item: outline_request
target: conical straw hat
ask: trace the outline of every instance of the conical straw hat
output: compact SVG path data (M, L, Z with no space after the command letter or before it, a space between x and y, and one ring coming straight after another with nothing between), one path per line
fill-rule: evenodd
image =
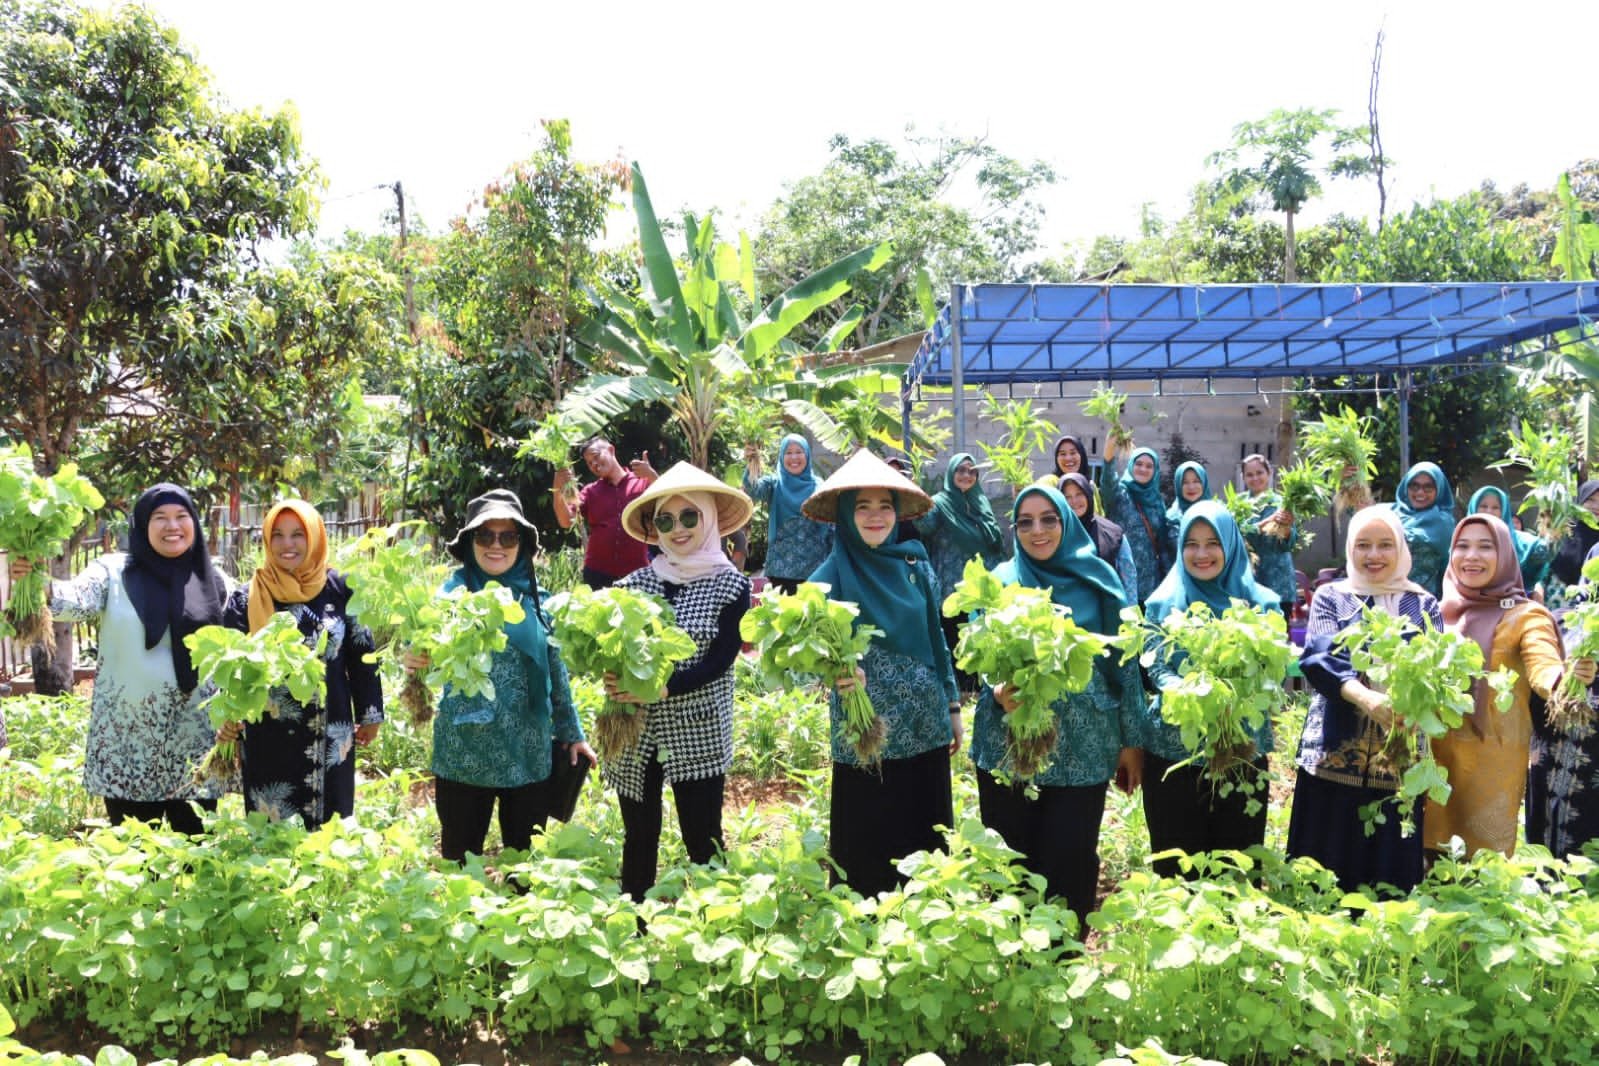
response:
M932 500L922 489L870 451L862 448L837 470L823 481L812 496L802 506L805 516L818 521L836 522L838 495L844 491L868 488L883 488L897 493L899 519L911 519L924 515L932 508Z
M754 505L748 496L688 462L684 461L676 464L652 483L646 492L628 504L621 515L624 531L637 540L651 543L654 537L648 523L660 502L672 496L693 492L710 494L716 499L718 527L723 537L744 526L753 513Z

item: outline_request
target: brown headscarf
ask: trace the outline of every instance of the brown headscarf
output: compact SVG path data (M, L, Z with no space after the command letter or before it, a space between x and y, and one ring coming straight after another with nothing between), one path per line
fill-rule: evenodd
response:
M1484 514L1473 514L1461 520L1456 526L1450 542L1450 562L1443 580L1442 616L1449 628L1475 641L1483 651L1485 672L1489 665L1495 629L1506 612L1529 600L1524 590L1519 565L1510 530L1499 518ZM1458 582L1454 562L1454 548L1464 530L1474 524L1485 526L1494 538L1496 551L1496 567L1488 583L1480 588L1467 588ZM1487 715L1491 712L1492 698L1485 677L1475 680L1473 687L1474 702L1473 727L1479 736L1486 735Z
M253 634L269 622L277 604L305 603L315 598L326 585L328 544L324 522L315 508L304 500L282 501L270 509L263 524L262 535L268 546L267 558L256 571L250 584L248 607L248 625ZM270 551L270 537L276 521L287 510L299 518L307 533L307 553L300 566L292 571L284 570L273 561Z

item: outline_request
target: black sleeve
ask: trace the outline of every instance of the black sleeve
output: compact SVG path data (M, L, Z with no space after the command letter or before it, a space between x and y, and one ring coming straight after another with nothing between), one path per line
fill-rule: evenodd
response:
M749 608L748 583L741 585L742 593L722 608L718 617L717 631L704 656L692 666L676 669L667 683L667 696L679 696L697 690L717 678L732 666L742 647L740 628L741 619Z
M225 627L242 632L248 632L248 601L250 584L247 582L234 590L225 600L221 623Z
M341 655L350 690L352 717L357 726L385 722L383 694L380 667L376 661L367 661L367 655L375 655L376 649L372 632L358 617L349 613L348 604L351 594L341 575L330 572L328 582L338 589L339 609L346 622L346 633Z

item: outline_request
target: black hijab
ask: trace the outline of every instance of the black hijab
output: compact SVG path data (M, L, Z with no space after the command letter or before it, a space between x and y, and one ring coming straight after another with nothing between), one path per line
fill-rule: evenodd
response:
M129 559L123 570L124 586L144 628L146 649L153 649L170 629L171 654L178 686L183 692L191 692L199 682L183 637L206 625L220 624L227 588L211 564L198 511L187 490L165 482L145 491L134 504L129 535ZM169 559L153 549L147 530L156 507L179 504L188 511L195 528L195 540L185 555Z
M1571 533L1561 545L1551 567L1556 577L1567 586L1575 586L1580 582L1582 565L1589 552L1599 541L1599 530L1589 528L1585 523L1577 522ZM1599 491L1599 479L1590 479L1579 486L1575 501L1580 505Z
M1081 522L1096 545L1097 552L1101 558L1115 568L1124 533L1119 525L1096 514L1094 489L1087 477L1079 472L1061 475L1060 482L1063 491L1066 482L1070 482L1080 489L1087 499L1087 513Z

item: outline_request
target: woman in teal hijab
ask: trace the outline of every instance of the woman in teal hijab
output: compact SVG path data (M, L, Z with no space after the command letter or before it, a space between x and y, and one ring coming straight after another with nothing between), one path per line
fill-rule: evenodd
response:
M827 525L810 521L802 516L802 505L815 491L818 483L812 471L810 446L803 436L789 433L779 442L777 471L762 475L760 453L754 444L745 448L746 470L742 480L743 491L756 503L766 503L768 510L766 555L764 569L769 583L789 593L826 557L831 545L831 530Z
M1099 871L1098 838L1110 779L1129 794L1140 786L1142 759L1136 740L1142 708L1142 691L1134 663L1120 664L1116 655L1099 659L1088 688L1054 703L1058 732L1056 747L1042 770L1027 780L1008 779L1006 714L1017 707L1005 684L985 688L976 707L971 753L976 766L981 819L1020 854L1025 867L1045 877L1049 896L1064 898L1077 916L1080 930L1095 901ZM1050 590L1052 601L1068 609L1079 626L1110 636L1116 633L1126 591L1062 495L1052 488L1033 485L1019 494L1012 515L1017 541L1016 555L993 571L1000 582Z
M1399 515L1413 559L1410 578L1437 598L1442 596L1442 578L1449 561L1450 546L1456 522L1454 514L1455 501L1449 481L1440 468L1432 462L1419 462L1412 466L1398 486L1392 508Z
M932 496L932 509L913 523L926 547L938 585L939 596L947 596L961 579L967 562L978 557L991 569L1006 557L1003 534L988 499L982 489L975 461L970 454L962 453L952 457L946 467L943 489ZM958 634L957 618L943 618L942 623L947 647L953 651ZM971 679L957 668L957 680L963 689L970 688Z
M1126 471L1117 477L1114 466L1115 446L1107 441L1099 477L1099 489L1105 512L1121 528L1132 555L1137 573L1137 590L1127 590L1140 604L1144 602L1171 566L1172 558L1167 546L1166 527L1166 506L1159 489L1160 466L1157 454L1150 448L1136 448L1129 457Z
M887 731L875 762L864 761L846 735L843 708L836 691L831 700L832 797L829 834L831 855L849 886L867 897L891 888L903 880L893 864L910 852L944 847L938 826L953 824L951 757L959 748L963 732L957 688L940 622L941 597L924 547L917 541L894 542L898 520L920 516L932 505L925 493L864 448L821 484L804 508L807 517L836 526L832 551L810 580L829 585L829 598L858 605L857 625L874 626L882 632L871 641L856 676L839 681L840 690L862 683Z
M1182 517L1191 506L1201 500L1212 498L1208 482L1208 474L1201 462L1185 461L1177 467L1173 474L1174 500L1165 513L1165 532L1168 557L1175 560L1177 556L1177 539Z
M1498 517L1510 528L1522 577L1524 590L1531 596L1541 586L1548 574L1552 559L1548 543L1542 538L1514 527L1510 499L1506 491L1496 486L1484 486L1474 493L1468 503L1467 514L1485 513Z
M1217 795L1198 761L1174 770L1174 766L1190 757L1177 729L1162 717L1160 690L1176 679L1180 665L1158 655L1146 671L1155 696L1148 706L1142 738L1145 750L1144 803L1153 854L1176 848L1191 855L1214 850L1243 850L1264 842L1266 804L1250 813L1250 794L1235 789L1225 796ZM1146 603L1146 618L1153 623L1163 622L1167 616L1202 601L1218 616L1237 599L1281 620L1278 595L1255 580L1242 533L1223 503L1206 499L1189 507L1179 527L1180 559ZM1257 755L1254 763L1259 773L1267 773L1267 755L1273 746L1271 724L1266 720L1252 737ZM1153 864L1161 876L1176 875L1179 863L1169 858Z

